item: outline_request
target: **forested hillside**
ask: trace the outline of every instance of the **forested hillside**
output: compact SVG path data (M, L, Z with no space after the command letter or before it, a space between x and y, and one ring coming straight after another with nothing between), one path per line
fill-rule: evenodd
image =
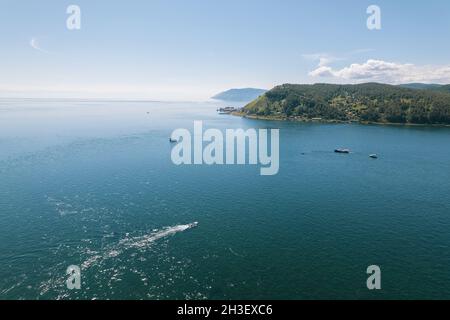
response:
M299 85L287 84L276 87L247 105L242 111L245 115L263 116L267 118L305 119L313 119L318 118L327 120L378 122L422 124L450 124L450 90L447 94L444 86L438 90L425 90L411 89L390 85L374 83L351 85L317 84L313 85Z

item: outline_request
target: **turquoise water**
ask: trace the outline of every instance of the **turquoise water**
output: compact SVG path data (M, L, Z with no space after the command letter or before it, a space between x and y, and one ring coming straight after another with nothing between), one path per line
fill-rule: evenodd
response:
M215 103L186 103L86 101L2 100L0 104L0 299L311 299L450 298L450 128L442 128L332 124L310 124L258 121L229 116L217 115ZM192 129L194 120L204 120L204 126L224 130L228 128L280 128L280 173L275 176L259 176L259 166L174 166L170 159L171 147L167 137L177 128ZM382 268L382 291L372 292L366 289L366 268L374 263ZM65 270L70 265L82 266L82 289L70 292L66 287ZM351 155L339 155L332 152L337 146L353 149ZM373 152L381 157L377 160L367 158Z

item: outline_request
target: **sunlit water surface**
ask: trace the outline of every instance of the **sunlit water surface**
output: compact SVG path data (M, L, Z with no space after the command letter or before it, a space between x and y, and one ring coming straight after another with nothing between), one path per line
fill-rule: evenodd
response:
M219 299L450 298L450 128L387 126L367 126L352 124L311 124L258 121L216 114L217 103L186 103L88 101L0 100L0 299ZM207 128L280 128L280 174L269 177L259 176L259 166L174 166L170 158L171 148L168 138L173 130L180 128L192 129L194 120L202 120ZM367 267L374 264L382 268L382 291L371 292L366 289ZM71 291L66 288L66 268L71 265L79 265L82 271L82 290ZM338 155L332 151L338 147L351 148L351 155ZM367 156L373 152L381 157L376 161Z

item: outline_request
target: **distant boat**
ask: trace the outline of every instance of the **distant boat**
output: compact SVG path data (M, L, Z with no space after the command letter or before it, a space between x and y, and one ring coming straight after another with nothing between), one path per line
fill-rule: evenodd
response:
M335 149L335 153L348 154L350 153L350 150L348 149Z
M373 159L378 159L378 155L376 154L372 154L368 156Z
M177 143L178 141L174 139L170 138L169 137L169 142L172 143Z

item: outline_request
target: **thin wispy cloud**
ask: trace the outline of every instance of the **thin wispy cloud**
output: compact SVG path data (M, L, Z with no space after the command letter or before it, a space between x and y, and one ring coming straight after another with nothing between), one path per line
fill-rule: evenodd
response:
M329 53L319 53L303 54L302 56L304 59L313 61L318 63L318 67L323 67L335 62L349 60L352 56L368 53L373 51L375 50L367 48L363 48L361 49L357 49L337 55Z
M33 37L30 41L29 43L32 48L43 53L51 54L51 52L46 50L41 47L39 40L37 37Z
M307 60L312 60L310 61L318 62L319 66L324 66L329 64L343 59L332 55L327 53L313 53L311 54L303 54L302 57Z
M375 49L367 48L360 48L362 49L357 49L349 52L346 54L351 55L357 55L371 52L375 51Z

